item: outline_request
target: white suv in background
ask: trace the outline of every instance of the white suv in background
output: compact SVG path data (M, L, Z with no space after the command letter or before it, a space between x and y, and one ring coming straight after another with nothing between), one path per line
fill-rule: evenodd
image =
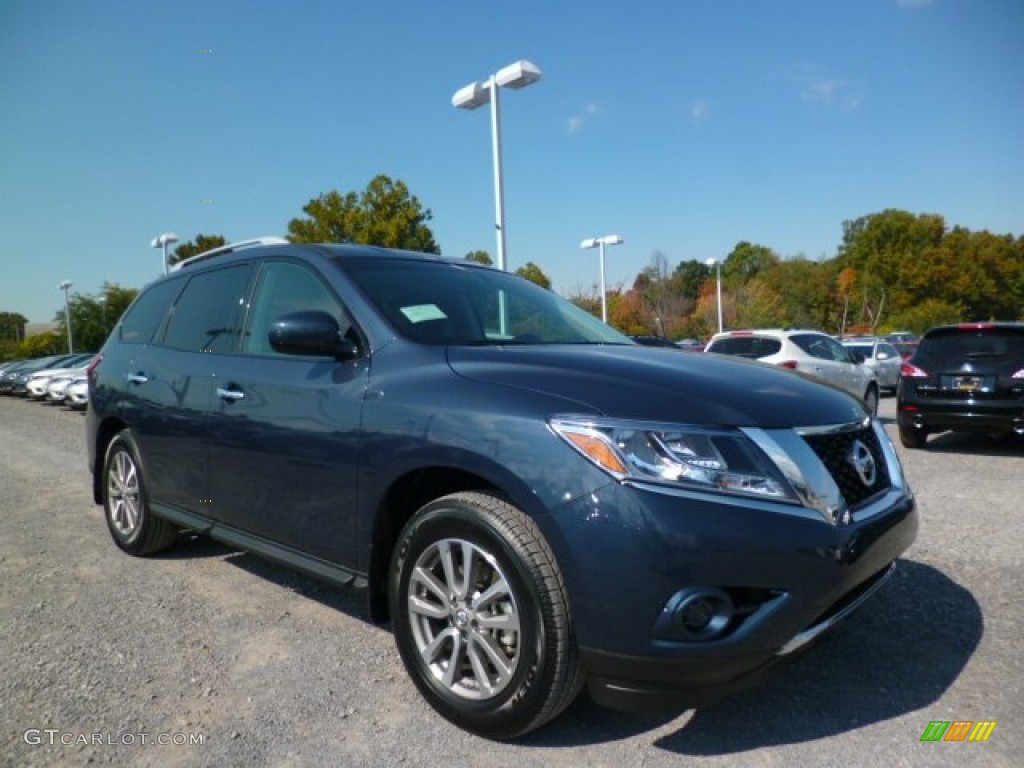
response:
M869 412L873 415L878 412L879 388L876 374L864 365L862 356L849 350L834 338L820 331L788 329L756 329L724 332L714 335L705 352L744 357L794 370L817 377L843 389L863 400Z

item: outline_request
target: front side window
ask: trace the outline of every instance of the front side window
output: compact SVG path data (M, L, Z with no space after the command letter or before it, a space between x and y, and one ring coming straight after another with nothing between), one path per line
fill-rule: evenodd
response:
M306 311L322 311L332 316L338 324L341 337L350 334L351 324L347 314L322 281L309 269L297 263L272 261L265 264L260 274L250 310L241 350L249 354L270 355L280 354L270 346L269 335L273 323L282 316L293 312Z
M167 346L189 351L202 352L231 352L236 349L243 307L247 291L251 267L247 264L239 265L197 274L190 279L174 307L164 342Z

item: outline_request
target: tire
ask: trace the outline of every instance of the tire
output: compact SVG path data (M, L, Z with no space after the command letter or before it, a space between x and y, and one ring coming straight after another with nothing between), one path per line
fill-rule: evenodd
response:
M523 735L555 717L575 699L583 682L564 583L553 555L534 522L511 504L486 493L468 492L442 497L419 510L404 528L393 554L389 583L390 608L397 646L406 668L421 693L435 710L459 727L486 738L501 740ZM474 582L462 579L467 562Z
M873 386L869 386L864 396L864 401L865 407L871 416L874 417L878 414L879 400L879 392L877 388Z
M925 448L928 435L926 431L909 427L905 427L901 425L899 428L899 435L901 444L906 448L911 449L921 449Z
M169 548L176 541L178 530L172 524L152 514L138 456L138 449L128 430L123 430L110 442L105 455L102 488L104 512L108 528L115 543L123 551L134 556L143 556L153 554Z

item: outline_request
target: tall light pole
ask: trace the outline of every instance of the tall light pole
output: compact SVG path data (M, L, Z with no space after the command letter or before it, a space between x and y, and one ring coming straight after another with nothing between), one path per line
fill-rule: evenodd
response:
M506 257L507 243L504 213L502 170L499 91L501 87L520 89L538 81L542 74L538 67L527 60L520 60L503 68L483 81L474 82L458 90L452 97L452 106L469 110L475 109L489 102L491 107L492 146L494 174L496 227L498 266L502 271L506 269Z
M707 266L715 265L716 269L716 287L717 305L718 327L718 333L722 333L723 329L722 299L721 296L721 261L711 258L706 261Z
M590 249L598 247L600 256L600 283L602 315L602 321L607 323L606 283L605 272L605 246L621 244L625 241L620 235L615 234L597 238L591 238L583 240L580 244L581 249Z
M72 281L64 280L57 286L59 290L64 290L65 308L65 319L67 331L68 349L69 354L73 354L72 331L72 324L69 307L69 296L68 291L73 285Z
M179 241L178 235L172 232L161 234L161 235L151 241L151 246L155 248L162 248L163 273L168 274L167 249L168 245Z

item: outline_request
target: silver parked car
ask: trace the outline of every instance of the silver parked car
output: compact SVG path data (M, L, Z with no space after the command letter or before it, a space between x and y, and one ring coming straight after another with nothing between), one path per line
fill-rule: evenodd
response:
M863 364L863 358L846 348L831 336L816 330L774 329L756 329L724 332L713 336L705 351L711 353L739 356L775 365L815 376L843 389L864 401L867 410L873 415L878 412L879 386L875 373Z
M875 372L880 388L895 394L899 382L900 370L902 359L901 353L892 343L884 339L869 337L844 340L842 343L846 348L855 352L864 358L864 364Z
M66 390L65 404L70 408L77 410L81 410L86 408L88 404L88 377L83 375L75 378L69 384Z

